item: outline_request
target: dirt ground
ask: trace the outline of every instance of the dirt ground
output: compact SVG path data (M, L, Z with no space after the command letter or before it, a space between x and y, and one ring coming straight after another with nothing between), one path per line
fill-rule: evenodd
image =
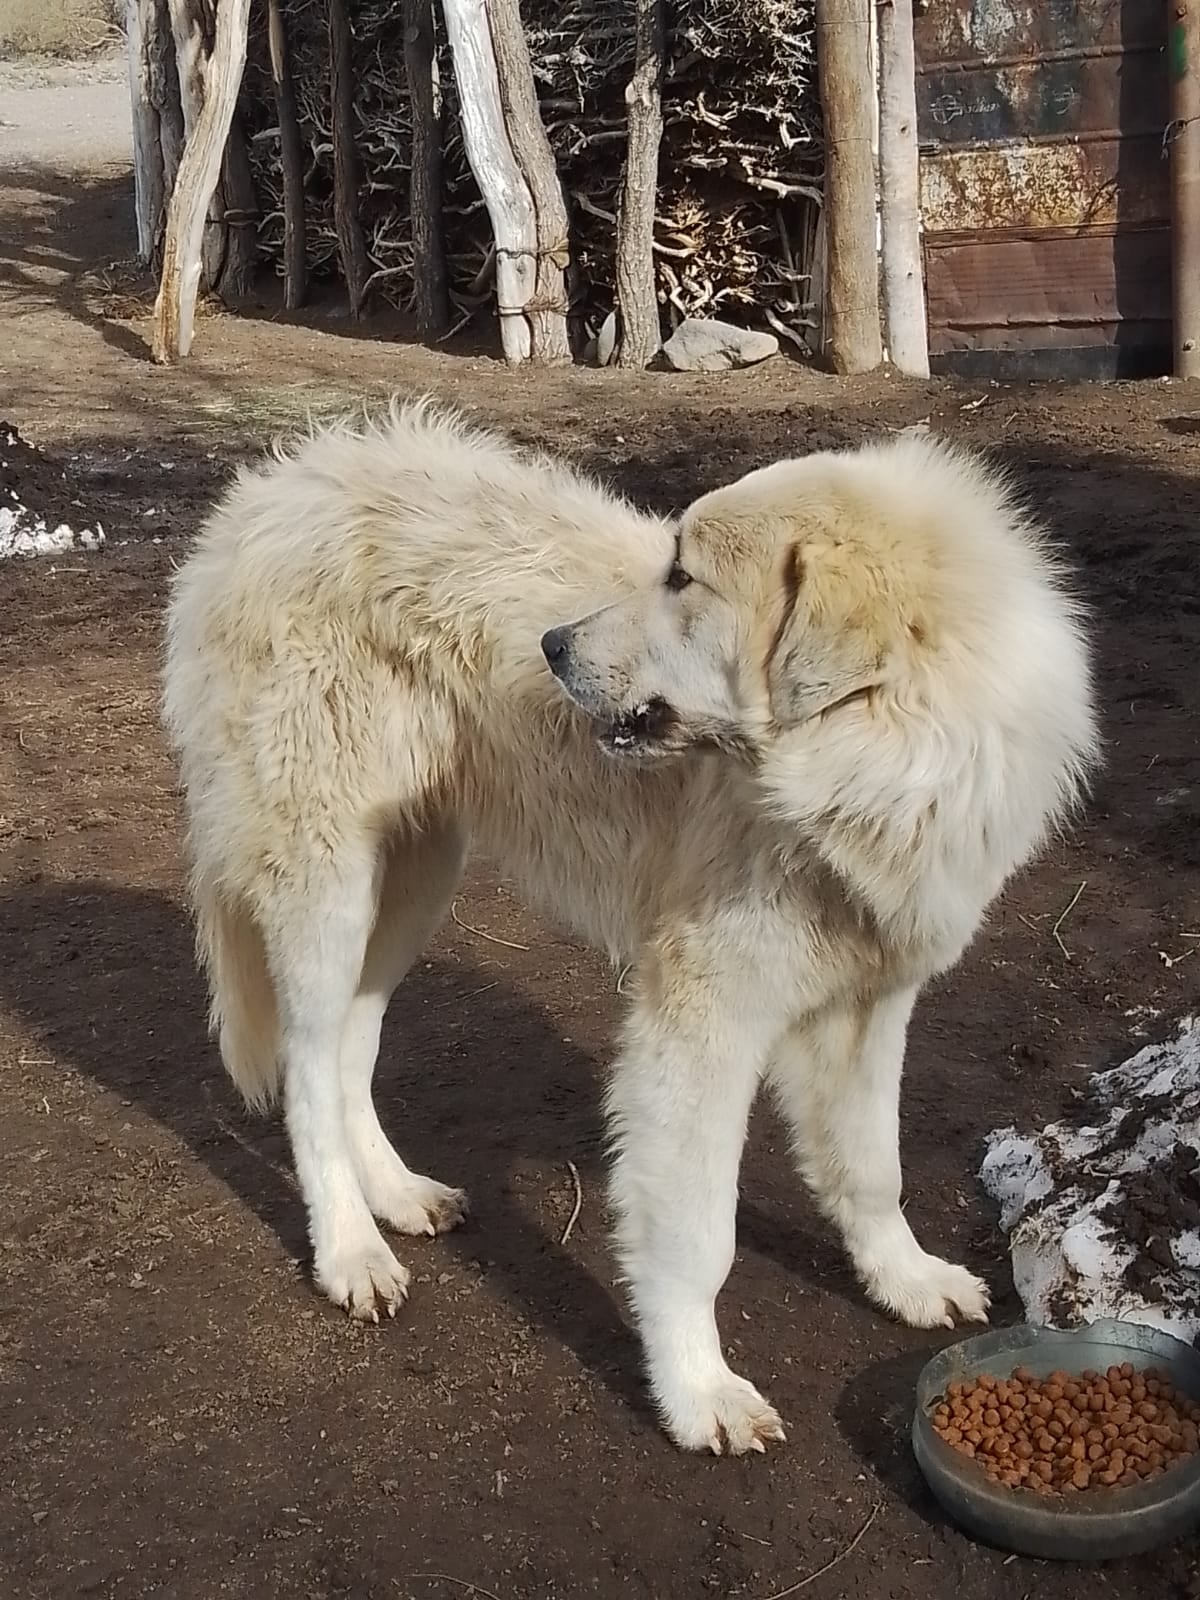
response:
M1062 1111L1089 1073L1195 1006L1200 918L1200 395L1171 384L1080 389L833 381L783 361L730 377L511 374L485 355L409 348L389 328L353 329L335 315L289 325L265 307L200 321L194 357L175 372L147 364L145 307L110 263L129 255L129 183L120 148L95 144L86 166L45 139L37 157L0 173L0 412L59 460L67 485L109 530L103 553L0 565L0 1593L28 1600L104 1595L263 1600L774 1596L802 1591L816 1600L1093 1600L1098 1592L1148 1600L1195 1594L1196 1548L1092 1571L1016 1560L972 1544L944 1522L919 1481L906 1439L913 1378L940 1338L898 1328L868 1308L793 1179L779 1128L762 1113L745 1170L738 1261L722 1305L732 1358L783 1410L791 1440L764 1458L734 1462L681 1457L655 1429L606 1247L598 1101L618 1000L611 972L560 938L482 868L469 879L451 923L396 1001L380 1064L382 1116L413 1163L472 1191L475 1220L445 1241L403 1245L417 1282L404 1318L382 1330L351 1325L310 1290L300 1207L280 1127L242 1112L208 1042L181 895L178 795L156 722L161 610L169 572L232 463L305 410L427 388L594 468L649 505L670 506L757 463L917 421L998 451L1071 550L1095 613L1109 765L1084 818L1013 884L964 963L922 1001L913 1034L904 1121L909 1216L928 1245L965 1260L995 1285L998 1320L1016 1318L1003 1240L973 1181L982 1135L1000 1123L1039 1124ZM569 1162L578 1170L583 1209L563 1246L576 1194Z

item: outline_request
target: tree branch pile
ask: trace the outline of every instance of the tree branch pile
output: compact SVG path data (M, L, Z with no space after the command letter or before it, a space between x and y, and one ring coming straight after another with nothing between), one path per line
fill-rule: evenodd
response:
M655 229L657 289L669 322L687 315L722 315L803 338L809 298L807 281L823 175L812 0L680 0L668 9L670 30ZM521 0L542 115L564 187L571 224L573 308L593 329L613 305L617 208L625 146L625 91L634 63L634 0ZM360 172L359 207L369 266L369 291L404 307L413 299L413 259L407 212L411 139L404 65L403 0L346 0L352 24L355 131ZM305 162L305 219L310 277L340 276L333 206L333 142L325 0L280 0L289 39ZM487 214L467 164L457 117L453 74L439 20L438 55L444 131L444 207L449 291L459 325L492 302L493 256ZM258 9L242 103L261 206L261 256L282 271L284 252L283 184L265 19Z

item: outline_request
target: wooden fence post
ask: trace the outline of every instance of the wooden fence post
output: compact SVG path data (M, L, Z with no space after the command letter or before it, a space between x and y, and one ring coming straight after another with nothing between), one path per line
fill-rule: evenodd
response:
M158 117L150 95L150 65L148 57L154 0L126 0L126 43L131 101L136 220L139 258L147 265L151 262L155 247L155 236L165 199L162 148L159 136ZM144 26L144 14L151 27Z
M202 268L203 235L210 204L220 179L222 160L234 116L245 61L250 0L222 0L217 9L215 39L205 76L203 103L184 148L168 211L160 286L156 302L152 350L154 361L165 364L187 355L193 336L195 307Z
M306 294L307 264L304 183L304 156L291 63L289 43L280 0L267 0L268 40L274 97L279 128L284 224L284 305L287 310L297 310L303 303Z
M359 212L359 175L354 122L354 85L351 26L345 0L327 0L327 12L331 83L331 121L334 167L334 208L341 266L347 287L351 317L358 319L365 301L370 270Z
M570 362L565 271L569 261L568 217L555 159L543 125L518 0L488 0L488 12L506 130L515 157L527 185L534 206L537 248L534 296L526 307L531 329L531 359L544 365Z
M1175 376L1184 379L1200 378L1200 0L1173 0L1169 13L1168 57L1171 83L1170 123L1167 130L1171 161L1172 213L1173 343Z
M537 226L533 200L510 144L506 128L486 0L443 0L444 14L458 88L463 138L467 157L488 210L496 245L496 283L502 347L506 360L515 364L530 358L531 331L526 312L536 288Z
M921 249L918 139L917 135L913 19L913 0L880 0L878 8L880 126L879 141L882 288L888 351L892 364L906 375L929 377L928 340Z
M204 104L206 79L213 43L209 28L213 20L208 11L208 0L167 0L173 42L182 118L184 147L191 138ZM211 201L202 234L200 288L213 289L218 279L225 251L224 227L215 220ZM220 193L220 178L213 192L213 202Z
M152 0L143 13L143 25L150 30L147 36L151 99L157 114L159 142L162 151L164 188L162 208L156 220L152 264L156 270L160 269L167 219L167 209L177 176L185 141L180 86L167 0Z
M156 268L159 263L168 201L173 187L183 144L183 125L173 43L165 0L126 0L126 37L132 113L135 202L139 257L147 265Z
M235 111L222 155L221 169L203 230L201 286L229 296L241 295L250 289L257 253L257 195L242 127ZM220 0L167 0L173 42L183 141L188 140L204 106Z
M665 8L661 0L637 0L635 58L633 73L625 93L627 109L627 146L619 201L615 271L619 330L616 361L623 368L645 368L658 352L662 342L653 253L659 155L663 122L661 96L666 44Z
M418 333L427 338L436 338L447 330L449 314L442 203L443 146L439 97L437 92L433 10L432 0L403 0L404 54L412 123L409 199L413 250L414 310Z
M258 256L257 224L259 215L258 196L241 118L235 106L226 142L216 196L214 219L220 229L223 248L220 270L213 286L220 297L228 302L251 293Z
M872 144L872 117L877 91L870 72L870 0L816 0L819 87L824 121L826 156L825 200L828 277L824 311L829 360L837 373L865 373L879 366L882 360L876 232L876 191Z

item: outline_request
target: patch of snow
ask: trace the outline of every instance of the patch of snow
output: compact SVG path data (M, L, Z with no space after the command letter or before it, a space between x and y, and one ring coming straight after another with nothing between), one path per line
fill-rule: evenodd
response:
M62 553L73 550L95 551L104 545L106 537L103 527L97 522L93 527L73 528L65 522L52 526L19 502L12 506L0 506L0 560Z
M1058 1122L1031 1136L1009 1127L990 1134L980 1176L984 1188L999 1206L1002 1226L1009 1235L1014 1281L1029 1321L1046 1325L1072 1324L1110 1317L1154 1325L1188 1341L1200 1334L1200 1230L1180 1217L1164 1236L1171 1264L1157 1269L1153 1295L1147 1296L1136 1275L1126 1275L1147 1240L1128 1237L1117 1220L1128 1181L1172 1157L1178 1146L1200 1147L1200 1018L1188 1018L1174 1039L1145 1047L1120 1066L1093 1076L1086 1103L1095 1120L1089 1124Z

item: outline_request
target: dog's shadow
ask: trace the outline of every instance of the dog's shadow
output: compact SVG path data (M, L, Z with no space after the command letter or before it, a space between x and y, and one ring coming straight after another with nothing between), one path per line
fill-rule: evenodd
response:
M614 1293L542 1224L522 1166L557 1167L563 1174L562 1210L570 1205L567 1160L574 1161L588 1195L589 1255L605 1281L612 1273L596 1198L604 1190L598 1068L533 1001L470 962L443 954L421 961L396 993L385 1027L375 1091L382 1122L413 1167L466 1187L476 1206L466 1227L448 1236L447 1245L483 1266L488 1278L520 1311L573 1351L585 1368L647 1420L650 1414L637 1343ZM35 1035L50 1057L141 1109L173 1134L276 1234L289 1256L309 1259L303 1212L281 1119L249 1116L226 1078L204 1030L206 999L194 960L191 927L182 907L163 893L94 881L67 883L38 880L10 888L0 908L9 937L0 972L0 999ZM835 1240L745 1201L739 1212L739 1243L821 1289L857 1304L861 1297Z
M381 1120L410 1164L465 1187L478 1203L471 1219L446 1242L485 1266L489 1281L569 1348L592 1373L648 1418L636 1343L615 1296L538 1222L535 1198L524 1193L520 1165L525 1158L561 1167L567 1208L571 1193L566 1160L575 1161L593 1207L601 1187L600 1122L595 1064L563 1036L538 1006L468 963L436 957L419 964L396 994L386 1027L376 1084ZM13 887L0 905L8 935L0 975L0 998L57 1060L147 1113L171 1132L275 1232L288 1254L308 1260L303 1212L281 1119L247 1115L204 1034L205 994L194 964L191 928L181 907L163 894L97 882L38 882Z

